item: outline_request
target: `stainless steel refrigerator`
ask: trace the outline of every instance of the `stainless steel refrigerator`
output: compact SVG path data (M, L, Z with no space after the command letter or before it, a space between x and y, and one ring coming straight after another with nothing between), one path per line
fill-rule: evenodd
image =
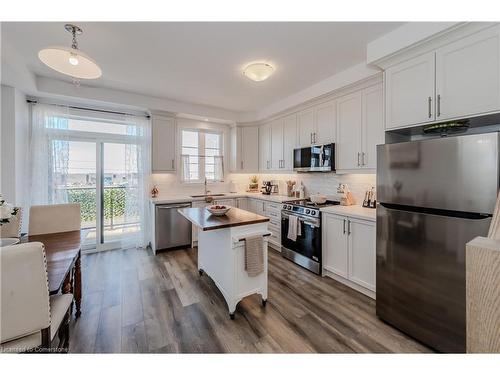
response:
M377 235L376 312L381 319L436 350L444 352L465 352L466 346L465 259L465 244L475 237L487 235L496 200L499 183L499 133L487 133L382 145L377 148L377 190L379 205L377 209Z

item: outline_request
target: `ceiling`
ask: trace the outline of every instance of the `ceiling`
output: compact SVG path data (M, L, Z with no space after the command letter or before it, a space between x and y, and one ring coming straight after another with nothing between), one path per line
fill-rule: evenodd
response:
M262 23L234 23L108 22L76 22L85 32L79 38L79 48L97 61L103 72L102 78L81 84L114 89L243 112L255 111L297 92L365 60L367 43L402 25L394 22ZM71 36L64 29L64 23L54 22L39 22L7 23L2 24L2 42L14 48L30 70L37 75L68 81L72 80L44 66L38 59L37 54L41 48L56 45L71 46ZM264 82L253 82L242 76L242 69L248 62L265 61L272 63L276 68L275 74Z

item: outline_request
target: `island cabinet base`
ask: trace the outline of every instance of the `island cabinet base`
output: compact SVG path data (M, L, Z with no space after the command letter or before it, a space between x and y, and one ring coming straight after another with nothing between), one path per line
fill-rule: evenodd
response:
M201 274L205 273L210 276L224 297L226 301L231 319L233 319L237 304L245 297L254 294L260 294L264 307L267 300L268 286L268 255L267 251L268 243L268 236L267 223L259 223L216 230L204 231L198 228L198 268ZM264 240L264 272L251 278L245 270L245 241L240 239L256 235L262 235Z

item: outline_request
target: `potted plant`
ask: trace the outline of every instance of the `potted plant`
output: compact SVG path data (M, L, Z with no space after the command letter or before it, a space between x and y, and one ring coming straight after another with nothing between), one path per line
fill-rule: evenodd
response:
M7 203L6 203L1 194L0 195L0 226L4 224L9 223L11 218L17 214L18 210L18 209Z
M6 203L1 194L0 195L0 227L10 222L13 217L18 213L18 208L14 207L10 204ZM19 238L0 238L0 246L6 246L15 244L19 242Z

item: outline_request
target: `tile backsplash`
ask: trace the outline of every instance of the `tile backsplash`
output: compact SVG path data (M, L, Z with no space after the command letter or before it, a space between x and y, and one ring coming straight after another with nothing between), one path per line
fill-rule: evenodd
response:
M324 173L291 173L289 174L257 174L260 187L263 180L274 180L279 186L280 194L286 194L286 188L285 181L289 180L293 180L303 184L305 188L305 196L316 193L326 194L331 199L339 199L337 192L337 188L339 183L348 185L356 200L357 204L361 204L364 197L365 191L376 185L376 174L346 174ZM203 193L204 188L203 184L181 184L175 174L154 174L151 178L151 184L158 186L160 192L160 196L177 195L190 195ZM226 182L222 183L209 184L208 189L213 193L218 193L233 191L242 192L246 190L251 178L254 174L228 174Z

